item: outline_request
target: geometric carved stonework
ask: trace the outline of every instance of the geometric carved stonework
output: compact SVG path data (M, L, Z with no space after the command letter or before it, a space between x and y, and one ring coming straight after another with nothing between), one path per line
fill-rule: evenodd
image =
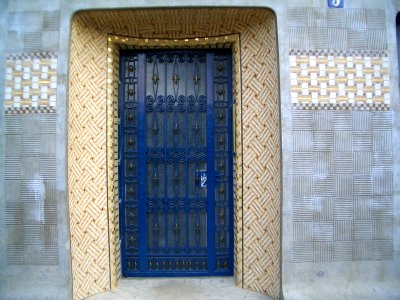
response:
M157 10L134 10L83 12L75 16L72 26L70 63L69 102L68 173L73 283L74 298L79 298L108 289L116 283L109 279L115 280L118 261L110 260L109 238L114 235L116 229L108 223L108 217L111 212L107 206L111 183L107 173L107 138L112 138L111 132L107 133L107 110L112 108L106 103L107 83L107 34L111 34L143 38L168 38L177 39L209 37L240 33L241 95L236 122L235 135L240 137L236 142L236 147L243 149L243 153L237 153L236 162L243 166L243 173L235 177L235 195L239 198L236 215L235 258L235 272L237 283L243 287L265 293L278 299L280 288L280 144L278 78L275 18L271 11L263 9L161 9Z

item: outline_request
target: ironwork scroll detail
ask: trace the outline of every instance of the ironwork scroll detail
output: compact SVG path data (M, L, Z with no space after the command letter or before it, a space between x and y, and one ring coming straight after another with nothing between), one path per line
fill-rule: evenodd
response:
M215 185L215 242L216 262L215 266L217 271L231 268L232 263L229 258L230 248L230 237L229 233L231 229L229 205L229 151L228 147L229 137L229 125L228 118L230 111L229 107L230 103L228 96L229 83L228 76L228 60L226 55L215 55L214 62L214 113L215 117L214 124L215 152L215 168L216 172Z
M233 267L232 250L232 240L231 175L232 171L230 125L231 102L230 85L230 56L218 51L211 56L201 52L153 52L125 56L122 65L124 69L121 78L124 93L120 109L121 125L120 129L123 133L123 160L121 160L123 181L123 224L124 232L123 251L125 252L123 265L127 274L157 273L170 274L186 272L192 274L229 274ZM206 57L214 56L212 75L206 69ZM140 99L140 109L144 103L145 116L138 114L138 94L144 91ZM140 178L145 185L139 184L138 168L145 178ZM207 89L212 90L213 99L207 99ZM215 145L207 153L207 140ZM207 228L208 222L213 222L215 227ZM138 148L140 156L146 158L138 162ZM139 212L139 194L142 199ZM140 71L138 57L144 58L140 63ZM212 136L207 139L207 130ZM139 224L139 214L141 219L143 224ZM138 80L141 84L138 92ZM207 181L211 182L208 190ZM213 196L211 201L206 197Z
M122 190L126 192L123 197L123 213L124 219L120 220L123 222L125 238L123 245L126 257L125 265L127 270L132 271L138 271L139 246L138 199L137 186L138 182L137 159L138 155L137 148L138 111L137 107L138 81L138 55L125 56L123 64L124 69L123 76L120 80L123 87L124 94L121 98L120 108L119 115L120 113L121 125L120 130L124 136L123 141L122 156L124 158L121 162L123 166L120 170L124 178Z
M206 192L196 180L196 171L207 169L206 120L207 106L205 77L206 71L205 54L179 53L148 53L146 57L147 80L145 105L146 111L146 163L147 183L146 187L147 251L147 257L155 257L147 261L147 270L187 270L206 271L207 267L207 203ZM197 258L190 257L195 253ZM180 258L174 258L178 254Z

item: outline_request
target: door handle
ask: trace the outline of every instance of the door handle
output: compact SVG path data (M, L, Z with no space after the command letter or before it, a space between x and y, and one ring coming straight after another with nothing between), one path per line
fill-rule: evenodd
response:
M207 171L202 170L200 171L196 171L195 176L195 183L201 187L204 188L207 186Z

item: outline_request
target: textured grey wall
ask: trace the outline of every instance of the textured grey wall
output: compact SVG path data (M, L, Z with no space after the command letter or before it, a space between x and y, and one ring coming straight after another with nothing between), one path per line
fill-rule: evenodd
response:
M322 90L333 91L344 96L343 105L332 101L332 94L328 103L313 102L310 107L294 101L292 114L293 146L293 262L308 262L354 260L391 260L393 256L393 187L392 126L391 113L387 110L390 96L385 86L385 74L387 67L387 55L385 51L387 47L384 11L379 9L342 9L290 8L288 12L289 28L289 44L295 66L301 66L301 72L293 73L295 79L294 87L299 80L306 84L306 93L302 90L303 99L307 99L309 85L317 87L315 98L325 96ZM358 97L353 103L348 99ZM327 55L324 49L330 49Z
M3 17L1 47L2 68L1 81L1 114L2 126L1 139L2 169L1 210L3 214L0 225L2 235L0 265L0 292L3 297L13 299L66 299L70 297L70 258L68 242L68 214L65 189L66 174L65 169L65 152L61 149L65 143L57 144L58 123L65 119L56 111L57 87L57 68L60 22L60 5L56 2L39 1L35 3L27 1L2 1L4 18ZM64 124L62 140L66 139Z
M283 292L287 299L351 298L380 299L396 299L400 293L397 284L400 275L397 267L399 262L398 207L396 176L397 169L394 144L396 132L391 119L397 115L397 84L393 82L396 58L393 60L394 7L389 3L346 1L344 9L327 9L323 1L301 7L293 1L288 10L291 86L291 113L283 116L283 122L290 122L288 128L283 127L283 148L288 150L284 155L284 186L292 188L283 190Z
M310 262L356 260L393 260L393 175L392 171L393 163L392 150L391 113L383 111L303 111L295 110L292 114L293 126L293 185L293 262Z

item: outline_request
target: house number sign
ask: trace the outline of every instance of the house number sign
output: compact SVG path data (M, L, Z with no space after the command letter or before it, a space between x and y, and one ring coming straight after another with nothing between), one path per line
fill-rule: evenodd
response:
M344 0L328 0L328 7L331 8L343 8L344 6Z

